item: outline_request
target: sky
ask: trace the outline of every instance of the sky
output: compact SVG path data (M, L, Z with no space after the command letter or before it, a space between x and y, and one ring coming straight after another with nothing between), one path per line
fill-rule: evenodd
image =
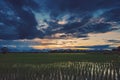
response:
M120 0L0 0L0 47L2 47L6 46L9 48L15 48L23 50L38 49L90 49L94 50L99 49L111 49L115 47L120 46Z

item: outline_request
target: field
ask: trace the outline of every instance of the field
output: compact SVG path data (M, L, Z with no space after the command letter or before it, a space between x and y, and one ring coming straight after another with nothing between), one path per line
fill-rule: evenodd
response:
M40 54L36 53L32 54L26 53L16 53L12 54L4 54L6 55L0 54L0 80L120 80L120 55L114 54L108 54L90 53L71 53L73 54L67 53L56 53Z

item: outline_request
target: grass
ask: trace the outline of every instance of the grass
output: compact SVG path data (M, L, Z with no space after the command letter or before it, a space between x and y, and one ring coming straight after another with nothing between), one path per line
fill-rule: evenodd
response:
M115 54L113 55L109 55L94 53L75 53L71 54L65 53L67 54L63 53L59 53L49 54L51 53L47 54L27 54L23 53L25 54L16 53L12 54L4 54L6 55L0 54L0 64L14 64L18 63L23 64L45 64L50 63L65 62L69 62L67 61L76 62L120 62L120 56Z
M90 53L72 53L74 54L67 53L63 53L49 54L51 53L45 54L35 54L19 53L16 53L12 54L4 54L6 55L0 54L0 80L119 80L120 78L120 55L114 54L108 55L108 54Z

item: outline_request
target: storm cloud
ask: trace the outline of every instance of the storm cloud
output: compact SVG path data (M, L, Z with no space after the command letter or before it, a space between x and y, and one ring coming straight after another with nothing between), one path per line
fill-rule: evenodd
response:
M29 0L4 0L4 1L2 0L2 1L4 5L2 7L1 5L0 19L0 23L3 25L0 25L0 27L1 31L0 29L1 36L0 34L0 39L26 39L24 38L31 39L37 37L42 37L39 35L41 35L40 31L37 30L36 25L37 27L37 22L34 15L32 11L37 11L35 10L39 9L39 5L33 1L31 0L27 1Z
M3 46L10 47L25 47L37 45L41 45L41 43L36 41L28 40L30 41L26 40L0 40L0 47L5 47Z
M76 48L87 48L97 50L110 49L111 48L110 45L95 45L91 46L76 46Z
M108 40L108 42L116 44L114 43L120 43L120 40Z
M0 0L0 39L7 40L25 39L44 38L47 36L52 37L52 35L54 35L58 33L64 33L61 38L69 36L80 38L87 37L89 33L95 33L93 34L100 33L104 33L120 29L120 27L114 27L120 24L120 0L92 0L92 2L89 0L43 0ZM39 16L36 14L43 15L45 16ZM39 20L43 21L40 23L39 24L40 21ZM48 16L47 18L45 17Z

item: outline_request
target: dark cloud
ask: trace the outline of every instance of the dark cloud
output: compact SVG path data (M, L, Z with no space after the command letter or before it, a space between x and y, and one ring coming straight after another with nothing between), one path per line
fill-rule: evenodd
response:
M13 46L17 47L22 46L24 47L37 45L41 45L41 43L35 41L23 40L0 40L0 44L1 48L3 46L9 46L7 47L12 46Z
M88 37L88 33L105 33L111 31L119 29L114 27L113 26L113 25L107 22L114 22L119 21L119 17L116 16L119 16L119 9L116 8L119 8L120 1L118 0L112 0L108 1L104 0L94 0L93 3L91 1L87 0L82 1L80 0L65 0L67 1L61 0L48 0L50 1L46 1L46 10L50 11L50 17L56 22L52 22L50 21L46 23L48 23L50 27L47 32L50 32L52 34L59 33L72 34L72 36L77 37ZM69 16L66 19L67 23L63 25L58 24L58 20L59 21L62 19L60 18L65 16ZM96 16L95 18L104 18L106 19L102 22L96 21L94 18L94 16ZM77 18L82 20L79 22L74 20ZM51 29L55 29L57 31L51 31ZM93 19L93 22L90 20Z
M89 38L84 38L81 40L89 40Z
M118 0L108 0L110 1L106 0L100 0L99 4L97 5L100 6L103 8L108 8L113 7L111 8L115 7L119 7L120 5L120 1Z
M40 45L41 45L41 43L36 41L28 40L0 40L0 48L5 47L7 47L9 52L36 52L37 50L38 49L34 49L33 46Z
M2 39L26 39L24 38L31 39L37 37L41 37L42 33L41 32L37 30L36 25L37 27L37 22L33 13L32 10L36 10L40 8L38 7L39 5L32 0L5 0L4 4L5 3L5 4L3 7L3 9L1 9L0 18L0 22L4 24L5 25L1 25L7 29L2 28L0 37ZM7 5L8 5L7 8L6 7L4 11L4 7L5 6ZM10 29L12 28L16 29L14 30ZM7 32L2 32L5 31Z
M50 31L51 34L48 35L50 36L52 34L59 33L65 33L66 35L64 36L70 36L68 35L75 37L81 38L85 38L88 37L89 32L90 33L105 33L111 31L119 29L115 27L110 23L108 22L103 21L105 22L98 22L99 20L97 22L97 20L90 17L85 17L79 22L69 22L68 20L68 23L63 25L58 24L58 22L49 22L47 23L51 26L51 30L56 28L56 31ZM59 30L57 30L58 27ZM92 18L92 22L91 20Z
M120 20L120 6L119 8L115 8L107 11L103 14L102 15L105 19L106 17L106 21L110 21L119 22Z
M119 23L120 19L119 17L120 12L120 8L119 6L120 4L120 0L92 0L92 2L89 0L45 0L1 0L0 7L0 39L6 39L4 40L15 39L32 39L37 37L42 38L53 35L57 33L64 33L67 35L60 36L63 38L68 35L70 35L74 37L80 37L78 38L88 37L88 34L91 33L103 33L108 32L110 31L115 30L118 28L114 28L112 24L108 23L109 22L114 22ZM38 23L40 21L36 21L36 17L42 17L43 21L47 24L48 24L48 28L47 28L43 30L39 30L37 29ZM44 16L36 16L36 12L38 14L45 14L50 17L49 18L49 19L44 18ZM59 24L59 20L60 22L61 20L65 20L67 22L64 24ZM105 20L101 22L100 20L101 18L105 18ZM43 26L38 26L40 27L44 27L45 25L40 24ZM99 21L97 21L95 20L99 18L100 18Z
M46 0L46 6L48 9L49 10L50 10L59 14L60 14L60 13L56 11L65 12L75 12L76 14L76 10L78 12L83 12L87 11L85 12L92 11L93 11L97 9L106 8L116 7L120 5L120 1L118 0L108 0L110 1L104 0L92 0L92 2L89 0L83 0L85 1L81 0L73 0L75 1L71 0L65 0L67 1L61 0L48 0L50 1Z
M104 23L101 23L93 25L90 26L92 27L88 28L88 32L95 33L103 33L108 32L114 30L114 28L112 28L110 24Z
M98 50L105 49L111 49L110 45L96 45L92 46L76 46L76 48L87 48L96 50L100 49Z
M92 15L93 12L100 9L109 9L117 7L119 7L120 3L120 1L118 0L108 0L110 1L104 0L92 0L92 2L89 0L73 0L75 1L71 0L48 0L50 1L46 0L45 4L44 2L45 6L44 5L45 9L45 10L50 11L51 16L52 18L56 18L67 13L71 14L70 15L74 14L76 15L78 14L80 16L84 16L90 14Z
M120 40L108 40L108 42L113 43L120 43Z

